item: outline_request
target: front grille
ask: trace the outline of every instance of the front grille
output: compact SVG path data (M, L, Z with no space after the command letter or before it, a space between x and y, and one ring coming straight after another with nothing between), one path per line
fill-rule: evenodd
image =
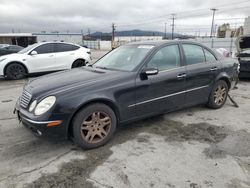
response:
M32 96L31 94L24 90L22 94L20 104L23 108L27 108L31 100Z

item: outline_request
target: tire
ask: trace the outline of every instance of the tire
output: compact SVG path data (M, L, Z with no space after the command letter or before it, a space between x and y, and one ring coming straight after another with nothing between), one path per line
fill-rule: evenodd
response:
M25 78L25 77L27 74L26 70L24 66L18 63L12 63L6 67L5 76L8 78L6 79L16 80Z
M77 59L79 60L74 61L73 65L72 63L72 68L74 68L81 67L86 65L85 61L83 60Z
M116 129L117 123L117 119L115 114L113 110L108 106L104 104L100 103L95 103L84 108L78 112L73 120L72 124L73 126L73 139L75 143L76 144L84 149L90 149L95 148L101 146L105 144L110 140L114 133Z
M209 97L208 106L209 107L215 109L221 108L225 103L227 98L228 92L228 87L227 83L223 80L218 80L214 85Z

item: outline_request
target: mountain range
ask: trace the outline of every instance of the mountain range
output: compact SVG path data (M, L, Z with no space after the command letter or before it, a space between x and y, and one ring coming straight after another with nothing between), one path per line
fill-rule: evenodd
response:
M115 36L165 36L165 33L163 32L155 31L139 30L126 30L124 31L117 31L115 32ZM91 33L92 38L93 37L105 36L109 36L113 35L111 33L95 32L93 33ZM175 37L186 38L191 37L191 36L179 34L177 33L174 34ZM166 36L167 38L171 38L172 37L172 33L168 33L167 31Z

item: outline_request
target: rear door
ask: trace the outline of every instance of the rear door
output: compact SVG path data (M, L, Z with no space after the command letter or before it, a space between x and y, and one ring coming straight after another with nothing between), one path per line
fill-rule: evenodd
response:
M193 105L202 103L207 101L216 76L220 67L218 66L220 66L215 57L210 51L197 44L183 43L182 46L184 57L186 64L187 75L186 80L186 105Z
M180 53L178 44L171 44L163 47L156 52L150 60L146 63L146 67L157 68L160 72L156 75L148 76L147 79L141 79L140 74L136 80L136 103L129 107L136 108L137 116L146 116L147 114L151 114L158 113L162 111L168 111L182 107L184 105L185 93L185 77L186 71L184 66L182 66L182 59Z
M58 68L59 69L70 69L75 59L75 50L79 49L79 47L74 45L63 43L56 43L56 65Z

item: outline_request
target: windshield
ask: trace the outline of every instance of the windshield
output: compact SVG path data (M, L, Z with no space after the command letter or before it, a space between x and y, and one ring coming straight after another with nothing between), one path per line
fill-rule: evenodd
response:
M98 61L93 65L96 68L111 69L116 70L127 71L131 71L135 69L140 63L146 55L154 46L150 45L134 45L130 46L124 46L117 48L109 53Z
M23 54L27 52L33 48L34 48L40 44L36 43L32 45L30 45L27 47L18 52L18 54Z
M0 48L3 48L9 45L5 44L0 44Z

